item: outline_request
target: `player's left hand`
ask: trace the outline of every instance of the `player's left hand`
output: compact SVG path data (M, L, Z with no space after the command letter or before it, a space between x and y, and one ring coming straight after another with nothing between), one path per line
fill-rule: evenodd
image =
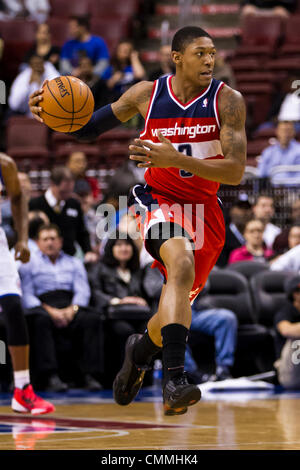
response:
M129 146L130 151L132 151L136 154L132 154L128 157L132 160L143 162L138 164L138 167L143 168L155 167L166 168L175 166L176 160L178 153L170 141L162 135L160 131L158 131L158 137L161 143L153 143L143 140L139 139L135 139L135 144Z
M23 263L27 263L30 259L30 251L26 243L22 241L20 241L16 243L15 248L15 260L19 260Z

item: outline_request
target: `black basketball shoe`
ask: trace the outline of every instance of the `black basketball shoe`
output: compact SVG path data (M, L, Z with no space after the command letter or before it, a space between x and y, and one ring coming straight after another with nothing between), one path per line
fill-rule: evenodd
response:
M196 404L201 398L201 392L197 385L191 384L188 383L185 373L167 382L163 389L163 394L164 414L169 416L174 415L178 415L183 414L187 412L187 407Z
M134 348L137 343L143 335L139 334L132 334L127 340L125 348L125 357L122 368L117 375L113 383L113 390L114 400L120 405L127 405L132 402L135 397L138 393L142 385L144 377L146 371L150 369L148 365L140 366L135 364L132 357Z

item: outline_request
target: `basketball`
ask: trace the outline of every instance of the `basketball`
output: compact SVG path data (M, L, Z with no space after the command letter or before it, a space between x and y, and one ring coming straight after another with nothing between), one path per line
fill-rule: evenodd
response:
M42 111L40 115L46 125L52 129L59 132L73 132L78 130L86 124L91 118L94 108L94 100L93 95L89 87L81 80L72 76L60 76L51 80L44 85L43 99L41 102Z

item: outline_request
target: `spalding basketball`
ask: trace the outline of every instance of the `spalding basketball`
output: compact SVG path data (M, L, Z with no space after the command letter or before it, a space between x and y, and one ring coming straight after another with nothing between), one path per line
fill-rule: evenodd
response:
M72 76L59 76L46 83L43 88L43 99L40 103L42 110L39 115L47 126L58 132L73 132L78 130L90 120L94 109L94 99L90 88L81 80Z

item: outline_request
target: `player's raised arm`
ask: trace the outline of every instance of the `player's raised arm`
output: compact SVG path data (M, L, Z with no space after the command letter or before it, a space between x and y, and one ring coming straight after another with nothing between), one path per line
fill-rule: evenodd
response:
M92 140L102 133L111 129L117 126L122 122L126 122L138 113L140 113L145 116L154 83L146 81L141 81L130 88L115 102L102 107L94 112L89 122L79 130L71 134L82 140ZM30 109L36 119L43 122L39 116L39 113L42 108L42 101L43 99L42 90L38 90L30 96L29 103Z

